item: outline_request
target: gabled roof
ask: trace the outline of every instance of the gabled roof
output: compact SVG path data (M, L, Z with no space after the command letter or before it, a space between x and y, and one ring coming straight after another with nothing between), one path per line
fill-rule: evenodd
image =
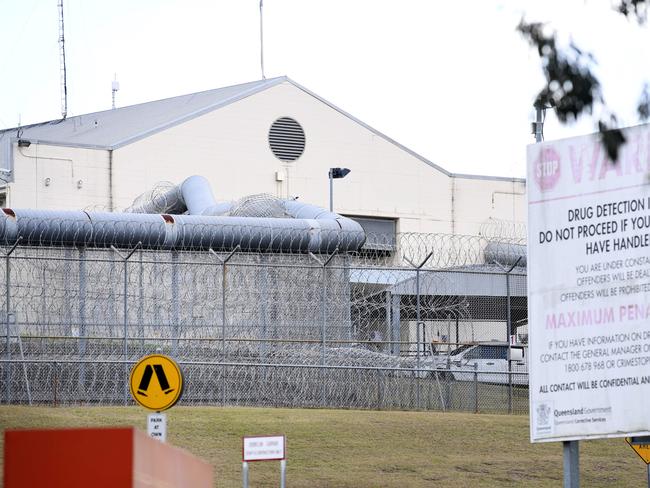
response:
M190 94L109 110L71 117L64 120L57 120L21 127L20 137L32 141L82 147L106 148L115 149L244 98L267 88L285 81L285 77L257 81ZM18 128L0 131L0 138L12 132L15 137L18 133Z
M284 82L289 83L394 145L448 176L456 177L525 182L525 179L517 178L453 174L404 146L285 76L282 76L185 95L72 117L62 120L56 120L0 131L0 165L7 165L8 161L2 162L3 154L9 155L9 143L12 138L19 138L41 143L77 147L116 149L220 108Z

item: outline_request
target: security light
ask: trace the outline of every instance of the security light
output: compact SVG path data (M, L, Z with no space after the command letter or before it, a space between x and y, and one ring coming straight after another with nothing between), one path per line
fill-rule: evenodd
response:
M334 179L344 178L348 174L349 174L351 170L347 168L330 168L329 172L329 176Z
M329 182L329 190L330 203L329 208L331 213L333 210L333 179L338 179L343 178L349 174L351 170L347 168L330 168L328 172Z

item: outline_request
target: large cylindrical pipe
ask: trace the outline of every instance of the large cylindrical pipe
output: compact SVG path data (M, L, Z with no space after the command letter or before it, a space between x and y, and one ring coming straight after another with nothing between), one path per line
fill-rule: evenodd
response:
M144 248L185 249L232 249L239 245L243 250L257 251L332 252L337 249L342 252L357 250L365 243L365 232L357 222L313 205L291 200L281 202L289 218L235 217L215 216L228 211L232 204L215 202L208 180L201 176L191 176L182 183L138 205L129 208L127 213L98 213L78 211L10 210L5 208L0 224L0 239L12 245L20 235L25 245L77 245L101 247L133 247L140 242ZM171 209L178 214L188 211L190 215L160 215L161 209Z
M83 211L56 211L25 209L4 209L3 215L7 221L2 227L5 231L12 231L8 234L3 234L0 239L10 245L14 244L18 237L22 238L21 245L40 246L46 246L55 243L59 245L74 245L79 244L84 245L91 241L93 230L87 213ZM15 217L11 216L7 211L11 212ZM13 218L15 225L11 222Z
M194 175L184 180L180 187L180 193L187 209L189 215L202 215L207 210L215 206L217 203L213 195L210 184L207 179L202 176Z
M167 215L151 214L140 214L136 216L128 214L102 213L87 213L92 229L92 236L87 245L94 247L108 247L112 245L119 247L131 248L140 243L146 248L169 248L174 246L176 238L176 231L173 217Z
M507 266L512 266L516 264L523 267L527 266L527 259L526 246L521 244L515 244L506 242L493 241L488 242L484 250L485 263L498 263Z
M168 249L232 249L239 245L242 249L253 251L332 252L337 248L342 252L358 250L366 238L362 228L349 219L338 220L320 219L221 217L186 215L129 214L35 210L18 210L4 209L0 226L0 240L8 245L13 245L20 236L23 240L21 244L42 246L61 245L72 245L98 247L133 247L140 241L145 248Z

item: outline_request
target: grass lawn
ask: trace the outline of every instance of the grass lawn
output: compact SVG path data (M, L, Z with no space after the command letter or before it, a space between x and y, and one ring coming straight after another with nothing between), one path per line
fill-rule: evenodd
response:
M292 487L428 487L434 486L473 487L558 487L562 485L562 448L560 443L529 444L528 416L484 415L452 413L408 412L195 407L177 407L168 412L168 442L187 449L213 464L217 487L241 487L241 435L285 434L287 438L287 486ZM138 407L85 407L63 408L0 406L0 428L22 428L133 425L145 430L146 411ZM645 465L622 439L581 442L581 485L587 487L647 487ZM279 462L252 463L250 474L250 488L279 486Z

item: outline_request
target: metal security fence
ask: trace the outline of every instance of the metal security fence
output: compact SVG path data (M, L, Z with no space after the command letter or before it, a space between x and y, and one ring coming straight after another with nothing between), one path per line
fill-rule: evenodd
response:
M527 412L527 389L517 386L510 392L508 386L483 380L459 381L433 375L424 377L412 369L400 368L378 368L359 366L334 366L226 363L191 361L179 361L185 375L186 387L181 402L185 405L207 405L323 408L459 410L480 413ZM132 404L132 400L126 395L127 382L123 376L134 363L114 360L25 360L2 362L3 372L10 375L9 401L13 403L61 405L109 405ZM513 380L526 380L527 375L513 373Z
M35 236L25 240L33 245L5 247L0 270L4 339L0 345L1 396L5 403L46 404L131 404L127 388L129 368L140 356L158 351L172 355L183 367L187 385L181 403L200 405L243 405L300 407L459 410L482 412L527 412L527 313L524 245L520 239L437 235L403 234L382 242L382 236L372 236L372 246L354 252L319 254L256 249L243 251L234 243L226 250L144 249L137 243L130 248L106 249L71 243L65 246L35 245Z

